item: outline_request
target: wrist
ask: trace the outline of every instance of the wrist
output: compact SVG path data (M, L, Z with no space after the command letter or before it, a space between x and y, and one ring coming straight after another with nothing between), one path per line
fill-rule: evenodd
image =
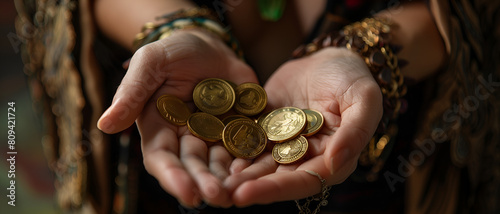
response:
M389 46L389 35L391 27L387 20L378 18L368 18L362 21L354 23L345 27L339 32L335 32L328 34L323 34L318 37L311 43L296 49L293 53L293 57L296 58L309 55L327 47L344 47L360 56L366 64L374 78L380 87L384 97L388 99L397 100L406 93L406 87L404 84L404 78L400 71L398 58L392 51L393 47ZM396 118L398 114L394 114L391 118ZM396 106L396 110L399 108Z
M191 1L178 0L174 1L156 0L143 0L139 1L133 0L101 0L97 1L92 1L93 3L86 6L93 6L93 10L91 9L88 11L94 11L95 22L100 31L107 37L128 50L133 51L131 42L144 24L149 21L153 21L157 17L163 14L184 9L193 8L197 6Z
M402 98L406 93L406 87L404 84L404 79L399 67L400 62L393 50L394 46L389 45L391 26L387 19L375 18L367 18L362 21L354 23L345 27L340 32L336 32L321 35L310 43L295 50L293 54L295 58L300 57L314 53L326 47L344 47L361 57L375 80L379 86L383 96L383 115L378 128L375 134L361 155L359 161L360 165L365 166L372 166L368 171L353 173L364 180L372 181L376 179L381 166L383 165L392 147L397 130L396 121L403 108L405 102Z
M425 79L432 75L443 67L448 57L445 47L443 39L429 10L428 5L424 2L409 2L404 4L404 13L394 13L388 10L381 12L375 15L392 21L392 25L390 35L391 43L404 47L397 53L398 57L408 60L410 63L400 70L404 76L417 82Z
M217 21L217 20L211 11L205 8L195 8L188 10L182 10L157 18L158 23L152 23L150 22L145 24L141 32L137 34L133 44L134 49L137 49L146 44L169 37L171 35L177 31L181 30L190 32L203 39L211 40L215 37L219 37L223 41L235 52L238 57L242 58L243 56L242 52L237 41L228 31L223 28L221 23Z

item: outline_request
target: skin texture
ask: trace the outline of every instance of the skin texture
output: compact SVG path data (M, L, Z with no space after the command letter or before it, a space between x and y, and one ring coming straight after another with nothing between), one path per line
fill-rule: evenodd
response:
M119 44L132 51L132 41L134 40L135 36L146 22L153 22L155 18L181 9L186 9L196 7L192 2L185 0L170 0L166 1L162 0L95 0L95 16L98 26L102 32Z
M310 145L309 156L306 160L290 165L280 165L275 163L270 151L261 156L249 166L235 167L241 169L226 179L225 183L230 190L234 189L233 201L236 205L243 206L259 203L269 203L277 200L290 200L304 197L318 193L320 185L317 177L308 174L303 170L311 170L318 173L324 178L328 178L327 183L331 185L343 182L355 169L359 154L373 134L382 114L381 101L382 97L379 89L361 58L346 49L327 48L314 55L286 63L277 70L265 85L271 107L293 106L301 108L308 108L321 111L325 118L325 127L317 134L308 138Z
M303 161L290 165L279 165L275 163L269 150L255 160L245 160L232 157L220 143L209 144L191 135L186 127L177 127L164 120L156 111L156 99L164 94L170 94L180 98L194 110L192 91L199 81L212 77L230 80L238 84L245 82L257 82L257 77L252 69L242 61L216 36L201 29L178 30L168 38L148 44L134 53L127 72L116 93L112 104L103 114L97 125L105 133L116 133L136 122L141 134L144 164L149 173L157 179L162 187L186 206L197 206L202 200L214 206L228 207L232 205L243 206L303 198L318 193L320 189L319 179L303 170L312 170L326 179L329 186L343 182L355 169L359 155L373 134L382 115L382 96L379 88L362 59L347 49L339 48L326 48L310 56L295 60L281 61L283 56L276 57L274 64L280 64L264 86L268 94L269 108L288 106L314 109L322 112L325 118L325 127L317 134L309 138L310 146L309 154ZM404 73L418 80L427 77L438 69L445 55L441 40L424 4L408 4L401 13L387 11L378 15L389 16L401 26L393 34L395 41L407 49L401 55L417 67L405 68ZM130 26L112 30L112 20L125 22L106 12L104 6L114 0L102 0L96 6L96 16L99 25L108 36L128 47L126 43L132 40L135 33ZM166 7L165 11L192 6L186 1L150 1L150 5L156 4L154 11L160 11ZM257 55L258 51L250 50L252 60L266 60ZM408 14L420 15L422 19L399 18ZM425 53L431 49L436 53L415 57L412 53ZM139 20L155 18L141 14ZM174 8L161 2L178 3ZM134 6L119 6L124 11ZM234 23L235 32L242 25ZM139 21L133 21L131 25L138 25ZM416 26L411 22L422 22ZM255 47L259 45L256 38Z
M219 144L210 145L190 134L186 127L175 127L159 117L156 111L155 100L163 94L171 94L180 98L192 106L191 94L195 84L204 78L215 77L231 80L238 84L250 80L256 81L253 71L237 58L219 41L211 41L212 37L203 38L203 33L193 32L180 32L166 39L156 42L139 50L136 56L145 56L132 58L129 70L115 96L113 104L103 115L98 125L101 130L111 133L127 128L135 120L141 133L144 163L148 172L157 178L164 189L176 197L185 205L196 206L202 199L215 206L246 205L301 198L317 193L319 189L317 178L302 171L308 169L317 172L323 177L328 179L328 184L336 184L345 180L356 167L357 157L373 133L382 114L380 90L362 60L356 55L345 49L328 48L310 57L288 62L278 69L265 86L268 93L269 107L293 106L319 110L325 115L326 127L319 133L309 139L311 144L310 158L298 164L282 166L275 163L269 151L254 161L235 159ZM139 77L143 79L149 76L155 76L154 81L140 81ZM194 42L197 48L189 47ZM155 54L156 50L165 54ZM145 97L142 101L136 98ZM141 54L143 50L149 54Z
M218 155L221 145L214 145L214 148L208 148L205 142L191 135L186 127L178 127L169 123L159 116L155 104L157 98L164 94L174 95L193 107L192 90L197 83L206 78L213 77L231 80L238 84L245 82L257 82L254 71L242 61L219 39L205 32L197 30L176 32L171 37L151 44L139 49L131 60L129 69L116 93L112 105L103 115L98 124L99 128L108 133L115 133L122 130L136 122L142 137L142 149L144 156L144 164L149 173L156 177L164 189L176 197L184 204L191 206L200 203L201 197L216 204L227 201L229 196L222 188L221 180L210 173L209 167L206 162L214 157L221 158L225 156Z
M378 14L376 16L386 17L392 22L394 27L391 28L391 43L401 45L402 48L400 53L398 53L398 58L407 60L410 63L401 70L405 77L418 81L431 77L438 69L442 67L447 58L447 54L445 50L444 43L439 33L427 6L421 2L415 2L402 5L394 9L389 9Z

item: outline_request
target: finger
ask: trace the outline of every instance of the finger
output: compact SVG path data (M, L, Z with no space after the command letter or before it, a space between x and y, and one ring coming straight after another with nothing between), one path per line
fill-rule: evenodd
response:
M242 183L249 180L256 179L262 176L275 172L278 166L278 165L274 160L270 154L264 154L258 158L249 166L243 170L239 173L231 174L224 182L224 187L229 191L227 192L232 192L238 186Z
M356 166L352 162L356 162L359 155L374 133L380 120L382 113L382 99L380 90L375 82L369 78L363 78L350 87L350 89L345 93L343 99L345 101L340 103L341 118L340 126L333 136L332 143L327 144L325 163L329 168L331 175L346 170L342 167L349 166ZM338 108L331 106L332 109Z
M239 173L252 164L253 160L244 159L240 158L237 158L233 160L229 169L230 174L234 174Z
M178 143L171 143L169 144L165 143L165 139L171 139L171 141L177 141L177 137L173 130L165 129L159 132L151 139L147 138L142 140L143 148L142 147L145 167L149 174L156 178L164 190L165 190L178 199L180 203L184 204L184 205L193 207L198 206L201 202L201 197L197 188L196 184L189 173L185 170L176 153L178 150Z
M220 180L217 182L221 182L228 177L230 173L229 168L233 159L233 158L227 151L224 146L218 145L214 145L209 148L209 166L210 172ZM227 197L224 197L225 202L221 200L217 202L217 205L224 207L228 207L232 206L232 202L230 200L228 193L223 193L227 195Z
M236 206L246 206L254 204L266 204L274 202L298 199L313 195L319 193L321 188L321 183L318 178L302 170L297 171L284 171L270 174L255 180L246 181L233 192L233 201Z
M158 56L163 56L161 48L155 48L156 44L150 44L137 51L131 59L130 66L128 70L116 92L111 106L107 109L98 122L98 128L107 133L116 133L130 126L134 122L153 93L160 87L167 77L165 59L158 60Z
M122 68L126 70L129 68L130 60L131 59L128 59L122 63Z
M186 172L186 171L176 155L170 152L162 151L156 151L156 152L145 155L144 163L149 173L156 178L163 189L179 200L180 203L188 207L198 207L201 203L201 197L195 182L192 179L190 174Z
M158 180L163 189L179 200L179 202L186 206L193 207L198 206L201 202L201 195L196 184L189 173L186 170L179 158L179 148L178 133L184 133L188 132L187 127L177 127L168 122L158 115L154 105L148 105L145 111L141 114L137 120L138 129L141 134L141 143L144 161L144 166L149 173Z
M231 156L223 146L219 145L214 145L209 148L209 168L212 174L219 178L220 180L224 180L230 174L229 169L233 158Z
M224 189L221 180L212 174L208 166L208 149L204 141L192 135L186 135L181 137L180 142L180 154L181 160L188 172L194 180L199 189L204 201L212 205L225 206L229 201L228 195Z

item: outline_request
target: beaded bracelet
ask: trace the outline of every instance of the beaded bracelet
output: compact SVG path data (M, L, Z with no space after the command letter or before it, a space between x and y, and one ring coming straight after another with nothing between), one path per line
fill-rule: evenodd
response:
M342 31L328 34L323 34L316 38L312 43L301 46L293 52L292 57L297 58L311 54L323 48L330 47L344 47L353 51L359 54L365 62L374 78L380 87L383 95L383 103L384 113L376 132L360 156L359 163L362 167L368 168L365 172L361 173L358 171L353 174L354 177L369 181L377 180L378 174L385 162L392 148L397 131L397 127L395 123L402 109L404 102L402 98L406 93L406 87L404 84L404 79L400 71L399 62L388 42L390 30L390 24L388 20L380 18L367 18L363 20L344 27Z
M201 28L213 33L219 36L236 54L239 58L243 59L243 54L236 39L226 30L222 27L222 23L218 22L212 11L205 8L194 8L186 10L180 10L157 18L158 23L149 22L144 25L140 33L137 34L133 43L133 48L136 50L148 43L163 39L171 35L174 31L182 29Z

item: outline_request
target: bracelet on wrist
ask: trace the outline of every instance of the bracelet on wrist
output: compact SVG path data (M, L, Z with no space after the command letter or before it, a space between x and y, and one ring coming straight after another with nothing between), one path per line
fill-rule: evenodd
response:
M384 113L376 132L367 146L361 154L359 161L360 167L366 168L363 173L354 173L355 176L363 180L372 181L376 180L380 171L392 149L397 131L396 121L400 112L405 111L405 102L402 98L406 93L406 85L404 85L404 78L400 71L399 61L392 48L389 43L390 35L390 24L388 20L381 18L367 18L363 20L346 26L339 32L335 32L321 35L315 39L309 44L301 46L293 52L292 57L297 58L311 54L321 49L328 47L343 47L353 51L359 54L365 62L374 78L380 87L383 97L383 105Z
M235 53L239 58L243 59L243 54L237 41L223 26L218 20L211 10L204 8L194 8L186 10L181 10L156 18L157 23L149 22L144 25L140 33L137 34L134 40L133 45L134 51L145 45L152 42L166 38L171 35L174 31L183 29L200 28L215 34L221 38Z

